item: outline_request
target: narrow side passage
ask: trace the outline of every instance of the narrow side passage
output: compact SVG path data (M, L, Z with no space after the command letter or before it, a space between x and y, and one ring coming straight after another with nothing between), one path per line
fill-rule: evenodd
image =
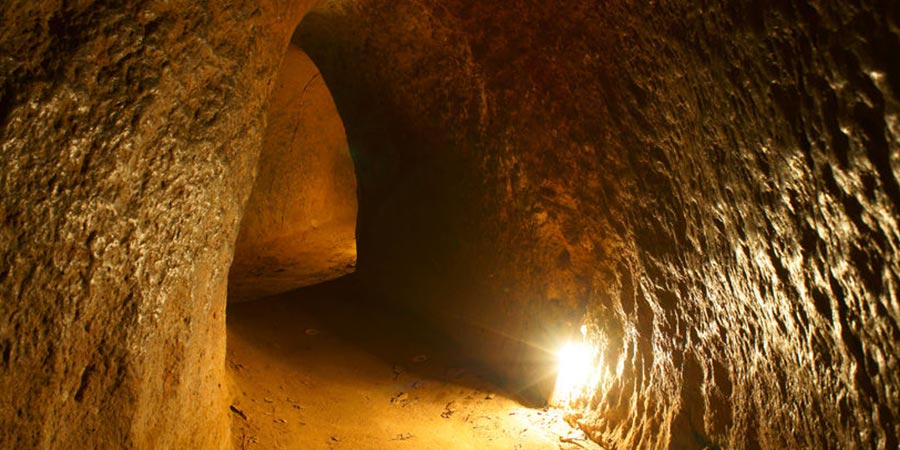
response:
M270 98L267 122L255 183L242 220L229 279L229 302L252 300L336 278L353 271L356 263L356 244L355 231L357 210L356 177L343 124L328 88L314 63L301 48L291 43L287 49L277 81Z
M349 276L338 280L262 300L230 305L228 312L228 365L234 399L231 407L233 444L235 449L520 449L600 449L564 422L558 409L527 409L510 399L459 354L440 344L441 340L408 316L373 306Z

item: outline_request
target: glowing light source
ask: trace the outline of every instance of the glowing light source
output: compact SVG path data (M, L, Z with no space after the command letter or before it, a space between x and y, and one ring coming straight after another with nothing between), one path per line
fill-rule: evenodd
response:
M557 361L556 382L550 401L554 406L571 406L576 400L588 397L596 386L601 372L601 363L598 359L598 353L595 347L585 342L585 338L587 334L587 327L581 325L581 342L568 342L562 346L556 354Z
M580 397L592 381L593 375L596 371L595 361L596 351L590 346L584 343L568 342L557 352L558 363L557 380L551 401L555 404L568 403Z

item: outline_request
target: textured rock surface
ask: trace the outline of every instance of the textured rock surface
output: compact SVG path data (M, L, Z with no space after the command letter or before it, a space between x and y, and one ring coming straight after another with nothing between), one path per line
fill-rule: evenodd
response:
M900 422L898 212L900 208L900 126L898 120L900 9L897 2L695 2L571 1L362 0L328 3L304 20L299 41L321 70L345 122L359 180L359 272L370 287L413 309L520 386L545 385L533 365L585 320L609 370L595 394L572 412L597 440L623 448L896 448ZM0 218L0 448L209 448L227 443L221 387L226 273L263 135L264 106L295 22L293 9L274 1L80 3L8 1L0 5Z
M292 44L287 51L269 103L267 124L255 184L244 213L235 249L234 261L229 276L229 301L249 300L329 280L352 272L356 261L355 229L357 204L355 176L344 129L329 91L314 64L300 48Z
M699 448L719 445L734 448L896 448L900 424L898 217L900 164L897 94L900 84L897 2L714 2L701 7L691 2L494 2L373 0L322 10L304 19L302 40L334 92L356 155L360 187L359 272L373 286L420 312L509 377L534 382L528 362L587 317L589 336L601 349L609 373L575 416L598 439L622 448Z
M224 320L226 277L239 222L240 206L248 197L263 129L265 100L296 21L293 9L277 2L213 1L59 2L3 1L0 10L0 266L0 448L222 448L228 441L227 405L223 388L225 339Z

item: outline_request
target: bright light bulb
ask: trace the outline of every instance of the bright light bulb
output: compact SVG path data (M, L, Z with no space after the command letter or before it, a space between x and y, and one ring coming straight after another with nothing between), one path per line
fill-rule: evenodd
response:
M569 402L577 398L583 389L587 387L594 369L594 361L595 351L591 346L581 343L568 342L557 352L558 362L557 380L552 401L557 404Z

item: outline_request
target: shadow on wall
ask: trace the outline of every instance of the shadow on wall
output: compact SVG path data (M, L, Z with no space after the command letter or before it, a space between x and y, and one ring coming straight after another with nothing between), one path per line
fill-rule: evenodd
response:
M286 52L277 82L270 97L267 124L254 187L244 213L229 279L229 302L252 300L329 280L353 272L356 261L355 229L357 204L355 174L343 125L328 89L317 67L300 47L291 42Z

